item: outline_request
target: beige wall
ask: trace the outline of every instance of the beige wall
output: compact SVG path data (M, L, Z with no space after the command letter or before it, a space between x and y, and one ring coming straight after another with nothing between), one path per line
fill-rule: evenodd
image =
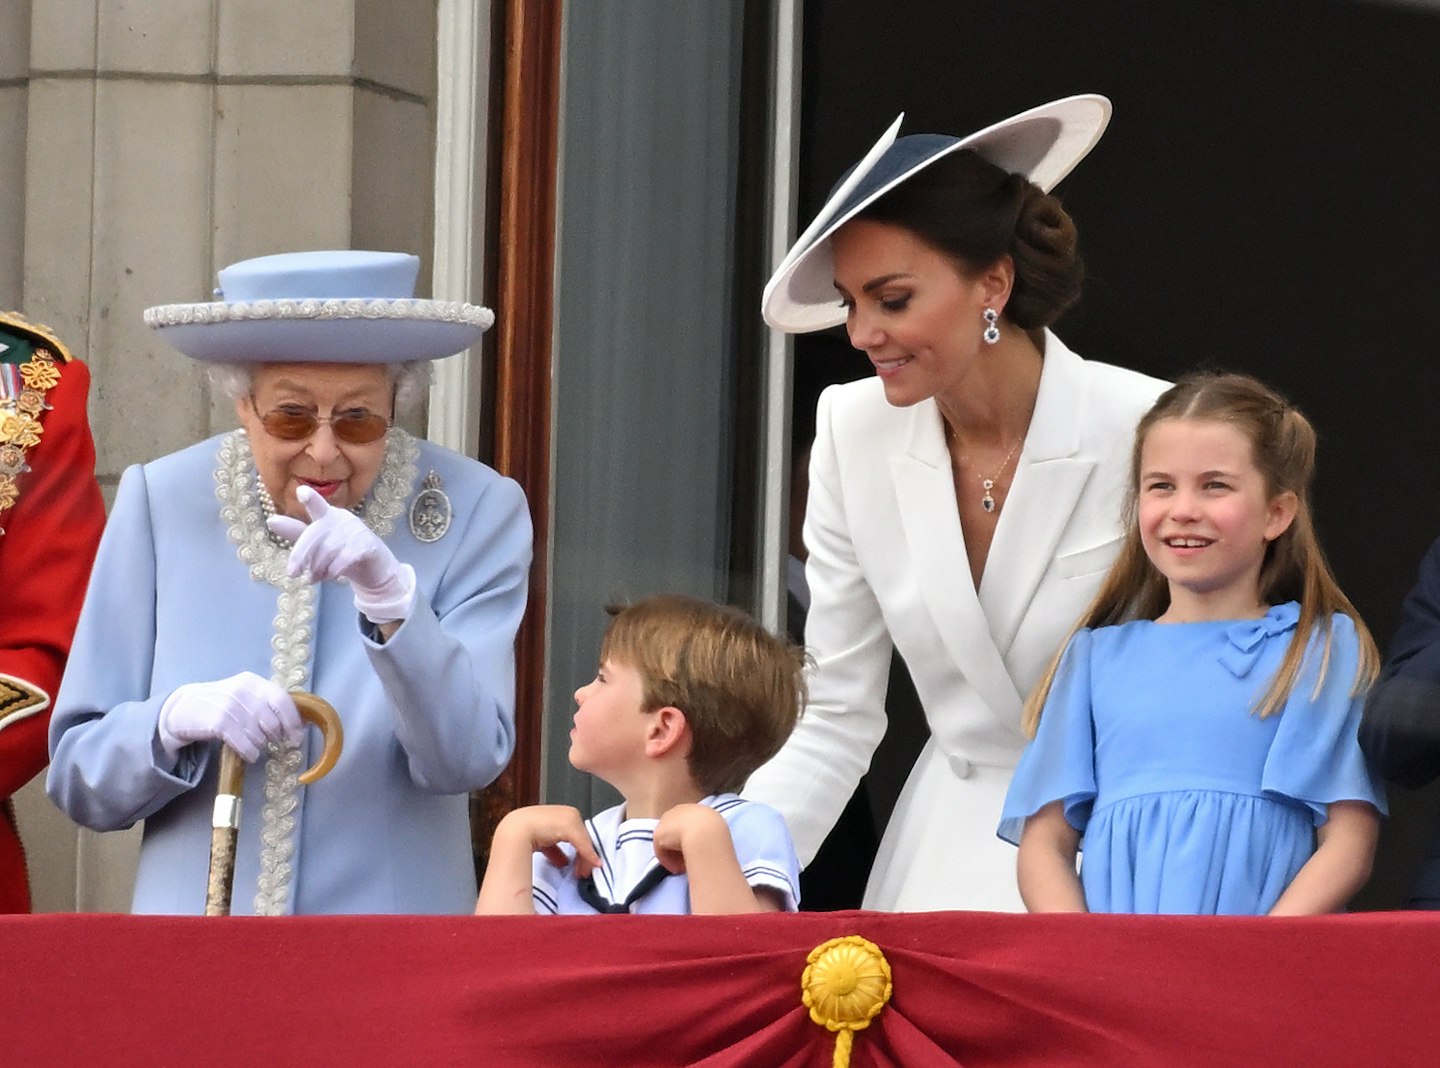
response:
M432 242L436 59L436 0L0 0L0 301L54 327L95 372L90 409L107 500L124 467L180 448L231 424L227 405L212 403L202 375L186 359L157 345L140 320L142 309L156 303L207 299L217 269L238 259L266 253L316 247L375 247L414 252L428 264ZM36 782L16 799L40 910L125 910L133 866L134 834L82 835L51 806Z

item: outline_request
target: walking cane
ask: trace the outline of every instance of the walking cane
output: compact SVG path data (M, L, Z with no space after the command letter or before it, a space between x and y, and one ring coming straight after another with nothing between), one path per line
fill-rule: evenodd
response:
M212 823L212 840L205 916L226 916L230 914L245 762L229 745L221 745L219 784ZM332 770L340 755L344 739L341 724L334 707L317 695L305 692L291 692L291 696L302 718L318 727L324 736L322 753L314 765L299 775L298 781L305 785L315 782Z

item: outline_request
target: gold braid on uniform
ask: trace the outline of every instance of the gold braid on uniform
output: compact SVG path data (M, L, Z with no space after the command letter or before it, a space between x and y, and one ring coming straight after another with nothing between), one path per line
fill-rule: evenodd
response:
M29 468L25 461L27 450L39 444L44 430L39 415L50 407L44 396L61 380L57 364L71 359L67 350L48 328L30 323L14 313L0 313L0 326L8 326L28 336L34 343L31 358L18 368L21 384L18 394L6 389L0 399L0 517L14 505L20 494L17 478Z
M5 728L31 715L45 710L50 704L50 697L45 692L23 678L7 674L0 673L0 731Z

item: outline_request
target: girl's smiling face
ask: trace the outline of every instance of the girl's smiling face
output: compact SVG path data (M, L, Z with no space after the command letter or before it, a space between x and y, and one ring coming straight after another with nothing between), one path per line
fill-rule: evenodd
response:
M1272 496L1263 475L1254 462L1251 441L1233 425L1212 420L1175 418L1161 420L1151 427L1142 442L1137 511L1140 537L1147 556L1169 583L1171 602L1164 618L1174 620L1242 618L1261 614L1265 609L1259 595L1259 575L1269 543L1282 534L1294 519L1297 503L1294 493L1284 492Z

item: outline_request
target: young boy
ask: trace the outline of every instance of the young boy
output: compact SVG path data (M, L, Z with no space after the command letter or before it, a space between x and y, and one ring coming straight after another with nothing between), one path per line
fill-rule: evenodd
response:
M597 678L577 691L569 759L574 767L597 776L619 790L625 801L585 822L571 806L535 806L511 811L496 827L476 914L626 912L660 914L716 914L797 909L799 864L784 820L773 808L735 796L751 772L776 752L792 730L804 702L803 651L768 632L742 611L686 597L661 596L609 610L614 617L604 637Z

